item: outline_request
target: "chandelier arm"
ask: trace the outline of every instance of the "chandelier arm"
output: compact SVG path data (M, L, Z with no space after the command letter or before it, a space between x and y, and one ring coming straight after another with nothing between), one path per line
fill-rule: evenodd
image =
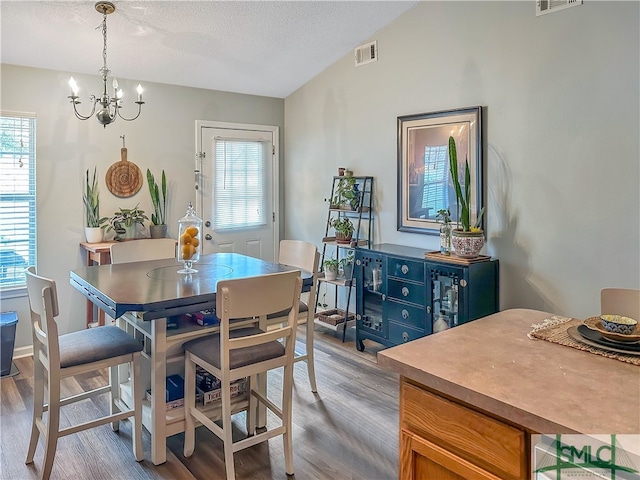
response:
M74 113L77 118L81 120L87 120L93 116L95 112L98 101L94 95L92 95L88 98L94 103L91 112L86 116L84 116L78 112L77 108L77 104L82 103L76 99L79 97L73 95L68 97L73 105Z
M116 109L117 116L118 116L125 121L132 121L136 119L140 116L141 112L141 106L146 102L134 102L139 105L138 106L138 112L136 116L132 118L124 118L120 112L121 106Z

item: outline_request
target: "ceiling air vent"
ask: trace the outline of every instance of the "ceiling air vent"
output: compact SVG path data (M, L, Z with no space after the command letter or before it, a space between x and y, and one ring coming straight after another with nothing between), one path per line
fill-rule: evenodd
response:
M354 49L355 66L357 67L366 64L377 61L378 60L377 45L377 40L369 43L359 46Z
M583 0L536 0L536 16L538 16L549 13L580 5L582 6Z

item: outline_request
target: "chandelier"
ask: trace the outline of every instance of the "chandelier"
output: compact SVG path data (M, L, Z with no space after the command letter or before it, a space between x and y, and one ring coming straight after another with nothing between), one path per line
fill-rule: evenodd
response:
M73 105L74 112L76 117L81 120L86 120L95 114L97 121L106 128L107 125L113 122L119 117L126 121L132 121L138 118L141 112L141 107L145 102L142 101L142 94L143 90L140 83L137 88L137 99L138 111L134 118L124 118L120 112L122 105L122 89L118 89L118 82L115 76L112 82L113 92L113 98L107 92L107 78L110 72L107 66L107 25L106 21L107 15L115 12L115 5L107 1L101 1L95 4L95 9L104 16L101 26L103 38L103 66L99 71L102 77L103 87L103 93L99 98L92 94L89 98L93 105L91 112L86 116L80 114L77 109L77 105L81 103L78 96L78 86L73 77L70 78L69 83L72 93L68 97ZM99 108L96 114L96 109L99 104Z

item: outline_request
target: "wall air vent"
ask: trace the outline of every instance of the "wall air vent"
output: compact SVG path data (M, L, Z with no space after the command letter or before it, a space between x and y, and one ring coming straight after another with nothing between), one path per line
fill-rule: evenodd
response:
M580 5L582 6L583 0L536 0L536 16L538 16L549 13Z
M358 46L354 50L355 65L356 67L373 62L378 61L377 40L369 43Z

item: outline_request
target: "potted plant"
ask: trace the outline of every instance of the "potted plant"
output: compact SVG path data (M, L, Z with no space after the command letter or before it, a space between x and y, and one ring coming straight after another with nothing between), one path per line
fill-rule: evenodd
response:
M360 195L361 193L358 188L355 177L341 177L336 186L331 202L331 208L342 209L357 210L360 202Z
M336 243L350 243L354 230L354 226L352 222L346 217L338 217L330 220L330 226L334 228L336 236Z
M337 278L337 274L339 266L339 260L333 258L325 260L324 259L323 266L326 281L327 280L334 280Z
M351 281L353 274L353 270L354 254L353 250L350 250L345 257L340 260L340 266L341 266L344 278Z
M484 207L480 212L473 226L471 224L471 183L468 159L465 159L465 171L464 192L459 181L457 155L454 137L449 136L449 155L450 169L452 180L456 195L457 211L457 228L452 231L452 243L457 256L465 258L476 258L484 244L484 233L480 227L482 216L484 212Z
M101 218L99 212L99 193L96 174L95 166L91 183L89 180L89 170L86 171L86 187L83 195L83 199L85 210L85 234L88 243L100 243L103 239L103 234L102 225L107 221L107 217Z
M167 233L166 217L167 197L166 178L164 169L162 170L161 187L156 183L153 175L148 168L146 173L148 186L154 211L151 216L150 234L151 238L165 238Z
M117 241L135 239L135 229L137 224L143 225L144 221L148 219L144 211L140 209L138 204L133 209L119 208L109 220L109 224L107 228L107 232L113 230L117 235L113 238Z

